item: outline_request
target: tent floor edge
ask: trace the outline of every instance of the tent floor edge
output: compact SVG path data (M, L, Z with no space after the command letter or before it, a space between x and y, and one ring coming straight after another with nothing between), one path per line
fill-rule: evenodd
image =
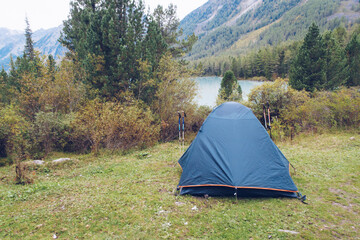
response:
M180 195L185 195L202 196L207 195L212 197L223 196L232 197L236 196L236 199L241 198L257 198L261 197L268 198L281 197L294 198L298 198L298 197L296 192L289 192L272 190L256 189L243 189L235 188L235 194L234 192L234 188L229 187L215 186L201 186L199 187L185 187L181 189Z

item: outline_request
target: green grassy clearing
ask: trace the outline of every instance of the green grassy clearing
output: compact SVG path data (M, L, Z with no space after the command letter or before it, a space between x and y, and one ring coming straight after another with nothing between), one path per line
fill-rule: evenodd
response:
M181 168L173 165L180 156L177 142L162 144L146 150L129 153L125 155L104 153L97 157L90 155L75 155L57 154L52 157L70 156L77 161L59 166L43 167L36 171L35 184L24 186L15 185L11 182L14 176L13 166L0 167L0 239L50 239L55 232L59 239L124 239L158 239L162 238L179 239L199 238L216 239L222 238L237 239L285 239L303 238L308 239L359 239L360 233L360 176L360 135L356 133L336 133L317 135L298 136L295 141L277 144L288 159L296 168L296 174L291 170L295 182L302 193L307 195L308 206L295 199L241 199L237 201L233 198L197 198L190 196L181 196L175 197L173 193L181 175ZM296 235L277 231L280 229L300 232ZM356 140L349 140L353 135ZM198 210L191 210L195 205Z

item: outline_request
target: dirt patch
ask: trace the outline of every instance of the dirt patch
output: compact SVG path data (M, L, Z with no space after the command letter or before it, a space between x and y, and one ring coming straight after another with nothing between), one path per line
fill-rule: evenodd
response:
M340 203L334 202L332 202L332 205L335 206L342 207L342 208L347 210L351 212L352 212L352 208L354 205L353 204L349 204L349 206L344 205Z
M332 193L337 194L344 194L344 191L340 189L330 188L329 187L329 191Z

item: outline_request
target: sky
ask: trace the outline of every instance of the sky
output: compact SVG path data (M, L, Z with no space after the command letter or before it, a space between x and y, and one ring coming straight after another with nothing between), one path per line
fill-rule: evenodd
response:
M70 6L69 8L70 0L0 0L1 4L0 11L0 28L2 27L14 30L24 30L26 26L25 23L25 18L27 15L32 31L42 29L47 29L59 26L62 22L68 18ZM144 0L146 6L149 6L152 11L157 5L162 5L166 8L171 2L177 6L177 12L178 18L182 19L193 10L207 2L207 0Z

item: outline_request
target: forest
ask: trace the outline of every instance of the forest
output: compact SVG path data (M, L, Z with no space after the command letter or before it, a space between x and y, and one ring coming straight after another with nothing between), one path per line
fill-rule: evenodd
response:
M202 61L197 61L194 63L197 68L202 68L202 75L214 75L221 76L228 70L232 70L237 78L243 79L256 78L272 81L279 77L286 78L293 76L297 65L304 64L309 64L309 69L312 64L309 59L304 59L300 53L308 52L316 49L320 52L317 53L321 59L319 63L321 66L319 72L328 79L323 81L333 81L333 85L323 86L323 89L333 89L341 85L352 86L356 86L360 85L359 72L360 74L359 64L360 54L359 50L360 46L360 25L355 25L347 29L342 26L338 27L331 31L326 31L321 34L318 25L312 25L308 30L308 36L311 31L314 31L312 37L306 41L317 41L317 46L312 46L308 45L302 46L303 41L283 42L279 45L264 47L236 57L231 56L225 57L218 57L208 58Z

